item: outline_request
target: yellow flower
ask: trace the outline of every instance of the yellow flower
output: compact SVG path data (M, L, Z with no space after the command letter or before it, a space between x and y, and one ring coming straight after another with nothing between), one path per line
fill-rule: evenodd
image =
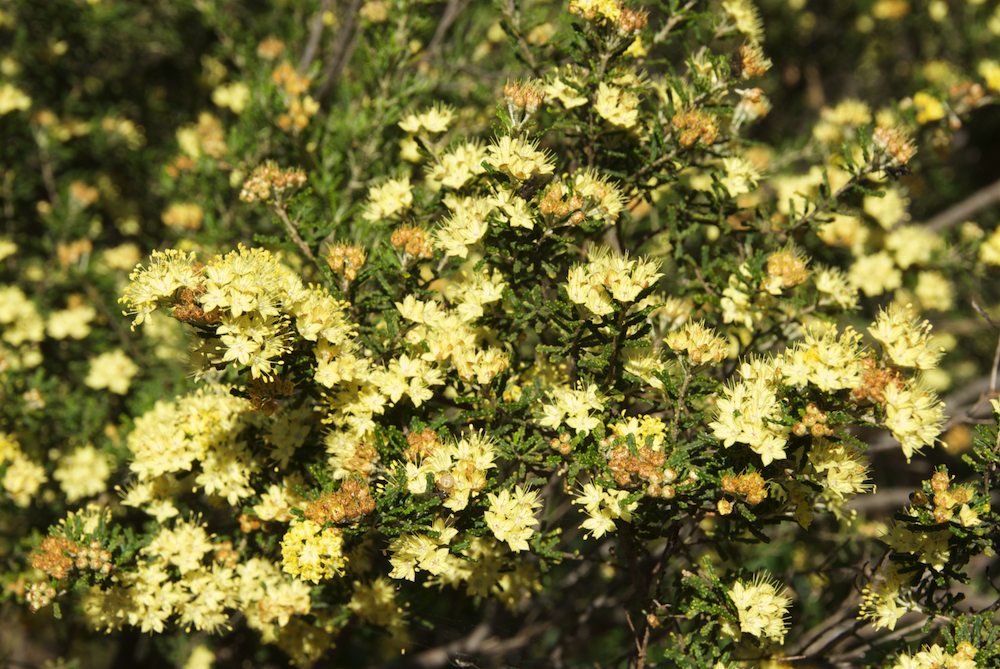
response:
M498 494L490 493L487 497L490 506L484 515L486 524L498 540L506 542L512 551L517 552L529 549L528 540L534 532L531 528L539 523L534 513L542 506L537 492L526 490L520 486L516 486L513 491L503 490Z
M539 422L542 426L557 430L565 425L574 430L579 434L590 432L596 428L601 422L598 414L603 410L603 404L601 400L598 388L595 384L590 384L584 388L571 388L567 386L557 386L551 389L548 394L548 402L542 406L542 415Z
M581 505L588 516L581 525L582 529L589 530L587 536L591 538L600 538L606 534L615 531L616 527L615 520L620 519L626 522L630 522L632 518L632 513L638 505L637 501L625 503L625 499L629 496L628 491L604 488L593 483L587 483L573 501L573 504Z
M935 252L942 248L943 240L935 233L921 226L903 226L895 229L886 236L885 243L885 248L894 254L898 266L903 270L913 265L927 263Z
M482 164L487 155L486 149L477 142L469 141L458 145L442 155L433 165L428 167L425 180L428 187L436 191L443 187L455 190L460 189L471 180L486 171Z
M23 111L29 109L31 105L31 98L20 89L12 84L4 83L0 85L0 116L16 111Z
M913 454L925 446L933 444L939 434L944 421L944 404L930 391L912 381L900 388L894 383L888 383L884 389L886 414L885 425L900 443L908 463Z
M849 269L848 276L851 285L859 289L868 296L876 296L900 287L902 283L902 274L895 266L891 256L885 251L881 251L876 254L858 257Z
M343 539L341 531L336 528L324 528L312 520L303 520L292 524L281 540L282 563L283 571L299 578L316 583L343 574L347 561L343 553Z
M909 219L908 209L910 201L897 188L889 188L882 197L874 196L865 196L863 203L863 208L866 213L875 218L881 227L888 230L898 223Z
M75 502L84 498L99 494L105 490L106 483L112 472L112 464L108 455L104 454L93 446L88 444L59 459L59 463L52 475L59 484L66 496L68 502Z
M708 425L715 437L722 441L727 448L737 443L747 444L758 455L765 466L776 460L780 460L786 457L785 449L790 429L780 423L784 411L768 374L750 376L743 374L744 378L727 386L716 405L716 419ZM772 369L774 365L767 364Z
M763 37L763 25L757 8L751 0L724 0L722 7L728 18L734 23L737 30L753 42L760 42Z
M733 198L749 192L756 188L760 175L754 165L744 158L739 156L723 158L722 164L723 172L721 179L722 185Z
M220 107L227 108L237 114L241 113L245 109L250 97L250 91L246 84L239 82L235 82L230 84L218 86L212 93L212 100L214 104Z
M133 329L142 323L157 307L160 302L172 298L179 289L187 287L193 288L201 284L202 279L200 270L196 269L194 254L169 249L163 252L153 251L150 257L148 267L138 265L129 276L129 283L124 289L120 302L128 307L127 313L134 314Z
M49 337L60 340L70 338L79 340L85 338L91 331L90 324L96 317L96 310L91 306L84 304L80 304L68 309L50 312L46 326L46 330Z
M642 258L631 259L626 255L616 253L606 247L594 247L588 254L588 262L571 268L567 280L566 288L568 296L571 301L584 307L596 317L609 315L615 311L615 303L630 303L635 301L641 292L652 286L662 275L658 270L658 262Z
M496 170L522 181L526 180L534 176L552 174L555 167L550 158L544 151L538 150L535 144L529 141L516 137L506 135L497 139L487 147L487 163Z
M417 134L422 131L434 134L445 132L453 119L454 114L450 107L439 104L429 108L418 114L410 114L398 123L399 127L409 134Z
M769 580L767 576L758 573L752 581L737 581L727 592L737 610L741 631L757 637L762 640L770 639L782 644L787 628L787 617L791 599L785 592L785 588Z
M589 101L579 90L582 84L568 69L557 73L545 87L544 91L547 99L558 100L567 110L584 105Z
M978 64L977 71L983 78L987 88L1000 93L1000 62L989 59L984 59Z
M638 109L639 99L637 95L615 86L600 82L593 110L610 123L629 130L636 125L638 118Z
M45 468L39 464L30 460L22 453L19 445L11 436L0 433L0 464L6 463L7 467L2 480L0 481L9 498L19 507L28 507L31 503L32 499L39 489L47 480Z
M998 226L982 244L979 249L979 257L982 262L989 265L1000 265L1000 228Z
M922 309L927 310L949 311L954 306L954 287L951 281L939 272L926 271L918 273L917 282L914 293Z
M844 310L852 310L857 306L858 300L857 289L851 285L847 275L839 269L818 266L815 270L814 279L816 289L822 296L821 303L828 299Z
M944 106L941 101L926 91L919 91L913 97L913 103L917 113L917 122L922 125L936 121L945 117L946 113Z
M161 216L163 223L169 227L179 230L183 230L194 231L200 229L204 218L204 212L201 206L195 203L184 202L186 203L173 203L165 210Z
M391 571L389 575L391 578L415 581L418 569L436 576L455 572L464 568L464 561L457 556L451 555L448 547L457 534L457 530L446 525L443 519L437 518L431 527L433 534L406 534L398 537L389 544Z
M868 463L864 453L857 447L848 443L833 442L825 440L815 440L809 452L809 462L815 472L827 498L832 503L838 506L852 496L869 491L874 487L868 483Z
M141 554L157 561L162 561L176 568L182 575L202 568L203 558L213 551L214 547L210 536L202 523L193 521L176 521L172 528L161 528L151 542L141 549Z
M355 614L367 623L383 627L391 627L403 622L402 618L403 610L396 600L396 589L390 580L384 577L379 577L368 583L355 582L352 597L347 606Z
M594 21L599 19L603 19L612 22L617 21L622 11L622 3L618 0L570 0L568 7L569 12L585 17L588 21Z
M863 350L859 333L848 326L839 336L836 327L817 324L806 328L803 340L796 343L782 354L780 368L786 383L801 388L808 383L826 392L854 388L861 384Z
M835 214L830 221L823 223L818 230L818 235L823 242L831 246L842 246L851 249L856 255L860 254L869 235L869 231L859 217L841 214Z
M583 211L587 217L602 219L607 224L614 224L624 208L624 196L618 186L601 175L596 170L589 169L578 172L573 179L573 191L587 199L589 207L585 207Z
M8 238L0 238L0 261L2 261L16 253L18 249L18 245Z
M680 330L672 332L666 335L664 342L672 350L685 353L694 364L719 363L725 357L728 350L728 343L702 322L697 321L685 324Z
M434 235L434 239L438 247L442 249L446 255L464 258L468 257L469 247L479 242L486 233L488 226L488 217L493 211L497 202L494 198L474 197L457 199L451 207L452 213L436 231Z
M203 644L199 644L192 649L182 669L212 669L216 658L215 653L207 646Z
M413 201L413 197L409 177L404 177L399 179L391 179L369 189L368 200L364 214L364 219L370 222L375 222L385 219L397 218L400 214L409 209Z
M930 348L930 333L932 326L928 321L920 319L911 305L901 305L895 302L879 313L874 324L869 329L870 334L882 344L885 352L895 365L927 370L935 367L943 352L940 348Z
M114 393L122 395L126 394L132 379L140 369L121 349L101 354L91 359L89 371L84 381L88 387L99 390L107 389Z
M862 591L862 601L858 617L871 621L875 630L886 628L890 630L894 629L897 621L911 608L901 597L901 591L907 583L909 577L900 573L893 564L876 573L872 581L865 585Z

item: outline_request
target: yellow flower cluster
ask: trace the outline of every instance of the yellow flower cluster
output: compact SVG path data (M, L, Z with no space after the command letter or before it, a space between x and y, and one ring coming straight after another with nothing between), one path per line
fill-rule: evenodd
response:
M205 355L217 362L233 362L248 368L253 378L270 379L278 372L295 333L307 341L318 342L314 352L318 361L317 376L330 384L332 354L351 347L352 329L344 317L344 304L335 300L323 289L304 286L300 278L265 249L240 246L236 251L214 257L204 266L197 263L193 255L170 251L153 253L148 267L139 266L132 274L121 299L135 316L133 327L160 306L173 306L173 316L181 321L214 328L219 338L217 343L206 342Z
M0 466L7 467L1 482L4 489L5 495L19 507L28 507L41 486L46 482L47 478L44 467L28 458L24 453L14 435L0 432Z
M885 397L885 425L900 443L907 462L925 446L932 445L939 434L944 421L944 405L932 391L928 390L917 381L909 381L905 385L887 384L884 391Z
M399 127L406 132L412 135L421 133L438 134L446 132L454 117L454 110L442 104L436 104L417 114L410 114L398 123Z
M425 184L433 191L439 191L442 187L454 190L459 190L476 177L486 171L482 164L487 156L486 150L478 141L467 141L459 144L438 157L432 165L428 166L425 176Z
M487 157L485 162L494 169L520 181L524 181L534 176L552 174L555 168L552 158L546 153L537 149L536 145L528 140L508 135L498 138L486 148Z
M135 428L129 435L127 445L132 457L129 467L139 480L129 491L125 500L125 504L142 508L162 520L178 513L170 497L181 484L173 475L190 471L200 462L201 469L192 482L208 494L219 495L232 506L253 494L249 477L259 466L240 434L249 421L249 401L232 396L228 387L209 385L174 401L159 400L149 412L137 418Z
M442 504L453 511L459 511L467 507L471 498L476 497L485 486L488 471L496 466L494 462L496 456L493 443L481 433L474 433L455 441L436 445L427 453L404 464L409 492L418 495L429 493L428 476L433 480L435 486L444 498Z
M869 330L872 336L882 344L885 353L896 366L925 370L935 368L943 352L940 348L932 348L930 344L931 325L928 321L920 319L911 305L904 305L894 302L886 309L880 312L875 322Z
M856 388L862 381L862 360L864 353L861 334L849 327L839 334L834 326L818 323L806 330L804 338L784 352L778 364L787 384L802 388L809 384L825 392Z
M421 301L409 296L396 306L403 318L415 324L406 337L408 343L423 350L422 358L442 366L450 362L463 381L487 384L508 366L508 355L496 346L481 346L485 333L483 329L473 327L474 323L483 316L486 306L499 301L506 285L500 274L495 272L490 274L471 272L444 289L444 295L452 308L446 308L436 300Z
M397 179L389 179L369 189L368 200L364 214L365 221L375 222L386 219L396 218L412 206L413 198L409 177L404 177Z
M714 434L727 448L737 443L743 443L760 456L764 466L786 457L785 448L789 434L789 428L781 423L785 411L777 395L776 370L769 364L762 361L758 368L745 364L741 370L741 379L728 385L716 404L717 418L708 425Z
M637 125L639 99L636 94L616 86L601 82L598 88L594 105L594 109L597 114L613 125L626 129L630 129Z
M889 669L979 669L980 665L976 661L977 650L975 646L966 640L957 644L955 653L948 653L946 649L937 644L932 644L913 654L902 653L896 657Z
M437 518L431 527L432 534L406 534L395 539L389 544L391 570L389 574L391 578L415 581L417 569L438 577L456 569L453 560L458 559L450 554L448 547L458 533L455 528L447 526L443 519Z
M281 540L282 565L283 571L296 577L316 583L344 573L347 562L343 552L343 535L338 528L324 528L319 524L309 519L293 522Z
M733 21L737 30L753 42L760 42L763 37L763 25L757 8L751 0L724 0L721 7L729 20Z
M589 384L585 387L574 388L560 385L555 386L548 391L548 402L542 406L542 414L538 421L541 426L557 430L565 425L579 434L587 433L597 428L602 423L598 415L604 408L597 384Z
M250 627L259 631L264 642L275 642L284 628L294 621L293 617L308 614L311 608L308 586L302 581L282 577L279 568L267 561L256 557L235 565L212 561L206 564L206 557L217 554L218 544L212 544L202 525L181 521L172 529L162 529L143 551L148 560L135 571L121 575L118 583L105 590L93 585L83 598L83 611L93 627L110 631L127 624L148 632L162 632L172 616L187 629L216 632L227 626L232 611L241 611Z
M120 395L126 394L132 379L138 372L139 368L128 356L125 352L119 349L100 354L90 361L90 368L84 382L88 387L99 390L105 389Z
M636 445L641 446L647 446L655 451L661 451L665 448L666 426L659 417L647 415L625 417L621 420L609 425L610 432L616 440L625 441L629 436L633 437Z
M588 254L588 262L571 267L567 279L566 288L569 300L586 308L595 319L615 313L616 303L625 304L635 302L641 293L655 284L662 275L658 270L658 262L641 258L631 259L626 255L616 253L606 247L595 247Z
M852 444L821 439L815 442L810 449L808 459L817 481L822 486L825 500L835 512L839 512L850 497L871 491L874 487L868 483L868 462L863 450Z
M534 533L532 526L539 524L535 514L542 504L536 491L529 491L517 485L512 491L505 489L496 494L490 493L487 497L490 508L483 514L486 524L498 540L506 542L512 551L517 552L529 549L528 541Z
M693 321L684 324L680 330L668 333L664 339L664 343L671 349L679 353L684 353L696 365L711 363L719 364L727 354L729 347L727 342L701 321Z
M463 258L468 256L470 247L478 243L486 233L488 226L488 218L498 204L496 198L486 197L464 197L455 199L449 198L444 202L452 213L435 232L434 238L437 246L448 256Z
M586 217L600 220L609 225L615 224L624 208L624 195L619 187L592 169L578 171L573 177L572 188L574 193L585 198L585 204L580 210Z
M875 630L886 628L891 630L895 628L897 621L914 606L902 598L902 589L909 584L911 577L901 573L896 565L890 565L878 571L870 582L865 585L862 591L862 603L859 609L858 618L870 621Z
M46 333L50 338L59 340L70 339L80 340L86 338L91 330L90 324L95 319L97 314L95 308L83 302L78 302L62 310L55 310L50 313L46 322Z
M777 585L766 576L758 574L750 581L736 581L727 593L735 606L737 611L741 631L757 637L762 640L767 639L782 643L787 629L787 617L791 599L785 592L784 587Z
M108 455L100 451L92 445L89 444L78 448L60 458L57 468L53 471L53 477L59 484L66 496L67 501L72 503L91 496L98 495L106 489L107 482L112 473L112 462Z
M0 326L2 326L2 343L0 343L0 370L7 367L15 369L25 369L34 367L42 363L42 356L37 344L44 340L45 330L45 322L35 305L18 286L0 286ZM6 345L12 346L15 350L8 350Z
M581 528L587 530L587 536L594 538L600 538L606 534L616 530L615 521L619 519L630 523L632 519L632 512L638 507L638 501L625 502L629 495L627 491L608 488L603 487L594 483L586 483L572 503L582 506L587 517L581 524Z

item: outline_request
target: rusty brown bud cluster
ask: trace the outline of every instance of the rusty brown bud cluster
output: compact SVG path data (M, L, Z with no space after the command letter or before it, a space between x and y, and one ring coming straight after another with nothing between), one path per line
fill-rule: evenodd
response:
M259 201L266 202L280 198L289 191L300 188L305 185L307 178L305 172L300 169L280 169L275 162L268 161L257 167L245 181L243 185L239 196L242 201L250 203Z
M321 524L326 522L337 523L353 521L375 510L375 503L367 484L356 479L349 479L344 481L339 491L326 494L305 506L304 513L307 518Z
M731 495L738 495L744 498L749 505L754 506L761 503L768 495L765 480L759 472L750 472L739 475L726 475L721 478L720 484L723 491Z
M798 436L804 436L808 434L815 438L830 436L835 431L827 425L828 415L822 411L813 403L809 403L806 408L805 414L801 421L797 422L792 428L792 433Z
M899 372L895 369L878 367L876 361L871 357L861 360L863 368L861 385L851 390L851 398L856 402L862 402L866 401L878 404L885 404L884 392L887 385L891 383L900 389L904 386L904 382Z
M676 139L682 148L690 148L700 141L703 146L710 146L715 142L718 136L718 128L713 118L707 113L697 110L676 113L670 122L679 133Z
M404 225L394 230L390 238L390 242L392 246L415 258L426 259L433 257L433 250L428 233L424 229L414 226L408 226Z
M348 282L353 281L366 260L364 249L359 246L342 243L330 245L326 255L326 262L333 272L341 276Z

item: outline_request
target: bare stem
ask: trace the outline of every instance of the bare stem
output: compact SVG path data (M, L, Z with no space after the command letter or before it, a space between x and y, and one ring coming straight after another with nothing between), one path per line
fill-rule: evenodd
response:
M290 237L307 258L322 270L322 266L310 247L303 239L300 234L296 225L291 221L283 204L279 202L274 205L273 210L284 225Z
M938 231L946 229L964 221L981 210L995 203L1000 202L1000 179L979 190L960 202L936 215L926 223L926 227L931 230Z
M329 11L332 0L322 0L316 14L311 21L309 37L304 51L299 63L297 69L300 74L305 73L315 58L324 29L324 16Z

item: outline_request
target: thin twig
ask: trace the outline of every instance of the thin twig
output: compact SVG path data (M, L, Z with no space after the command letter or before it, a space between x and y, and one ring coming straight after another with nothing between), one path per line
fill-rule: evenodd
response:
M297 68L298 72L302 74L306 72L313 61L316 55L325 25L324 16L329 11L332 0L321 0L321 4L312 20L310 27L310 32L306 46Z
M931 230L940 231L962 222L983 209L995 203L1000 202L1000 179L977 191L965 199L940 213L935 216L926 223L926 227Z
M530 47L521 31L520 20L520 15L515 4L514 0L504 0L501 4L501 11L505 19L510 26L511 31L514 35L519 52L527 65L537 77L541 77L542 73L540 68Z
M468 6L471 0L449 0L441 16L434 34L427 47L424 52L421 60L425 62L437 54L440 49L448 30L459 16Z
M299 232L297 227L290 219L283 205L279 204L273 207L273 210L282 222L293 241L308 259L314 263L322 271L322 266L308 244L304 241Z
M655 44L662 42L676 25L680 23L685 17L686 12L692 8L695 4L696 0L690 0L668 19L660 30L653 37L652 42Z
M337 35L335 47L325 62L323 73L323 82L315 96L317 100L322 101L338 83L344 68L349 61L357 42L355 28L357 17L361 4L361 0L352 0L351 4L345 14L344 22Z

